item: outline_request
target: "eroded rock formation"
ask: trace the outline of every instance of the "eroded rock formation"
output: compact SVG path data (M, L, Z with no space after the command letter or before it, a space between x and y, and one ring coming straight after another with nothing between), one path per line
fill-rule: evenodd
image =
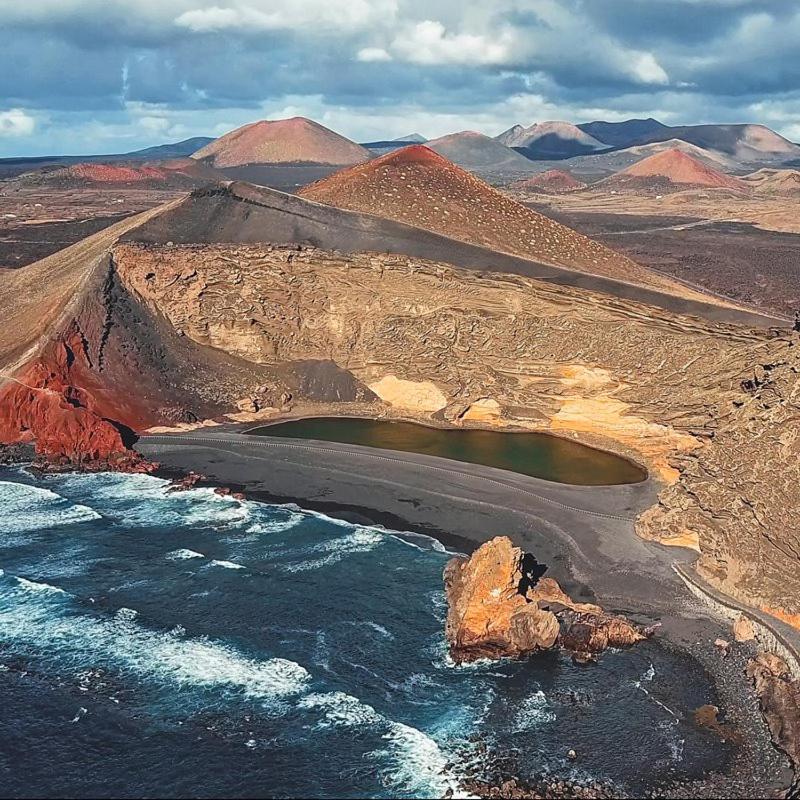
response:
M446 633L452 658L457 662L468 662L483 658L516 658L541 650L550 650L558 644L584 661L610 647L628 646L646 638L646 634L624 619L608 615L597 605L573 602L553 578L538 577L536 561L513 544L507 537L497 537L480 546L469 558L457 557L448 562L444 575L449 610L446 623Z
M147 469L147 465L130 449L132 432L123 424L108 418L110 402L101 390L92 392L93 381L88 373L85 346L78 329L72 327L65 335L55 340L23 371L0 389L0 441L8 443L35 443L37 455L47 458L65 457L74 463L101 462L128 469Z
M349 254L297 245L197 244L202 239L294 235L294 226L302 226L303 240L316 240L334 230L361 246L392 236L410 252L433 247L437 258L463 246L450 240L447 249L432 234L308 203L317 217L299 218L296 198L280 197L265 211L263 191L208 193L117 226L3 279L0 289L0 387L5 441L41 440L40 446L63 455L112 452L130 430L250 415L298 402L336 404L363 414L387 414L456 425L488 425L564 432L642 460L665 484L658 503L639 519L639 534L669 544L690 545L700 551L699 571L716 587L800 625L800 537L795 523L800 502L800 362L797 336L712 321L674 311L674 297L658 305L601 293L596 282L569 286L491 269L491 263L469 261L466 269L414 256L361 252ZM151 243L116 241L127 230ZM73 355L57 352L66 342ZM68 344L76 333L82 346Z
M747 673L753 682L763 715L767 723L776 746L785 752L792 762L797 775L800 770L800 682L793 680L785 662L774 653L761 653L747 665ZM800 789L800 783L795 788Z

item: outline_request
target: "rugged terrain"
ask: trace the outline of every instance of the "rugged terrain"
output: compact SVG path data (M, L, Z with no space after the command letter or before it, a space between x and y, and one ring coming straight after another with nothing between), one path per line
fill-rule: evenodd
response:
M542 569L533 556L514 546L508 537L496 537L481 545L469 558L456 555L446 566L444 576L448 607L446 633L452 659L457 663L487 658L516 658L558 646L570 652L578 663L587 663L610 647L625 647L645 639L648 634L621 617L608 615L597 604L573 601L553 578L541 576Z
M292 402L347 402L349 407L448 424L496 425L558 432L616 449L646 463L665 483L659 502L638 523L642 535L700 549L700 572L722 590L799 623L800 551L793 512L799 499L797 338L769 332L770 320L617 282L499 254L392 221L320 205L254 187L232 186L202 192L118 224L56 255L0 278L0 313L7 322L0 333L2 440L36 442L52 455L112 457L142 429L264 410L268 417ZM334 376L339 389L325 395Z

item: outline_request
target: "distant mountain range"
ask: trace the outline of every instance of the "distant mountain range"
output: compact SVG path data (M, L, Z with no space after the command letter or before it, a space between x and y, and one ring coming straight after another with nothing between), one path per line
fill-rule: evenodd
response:
M754 163L769 157L775 158L800 156L800 147L763 125L755 124L729 124L678 126L667 126L651 118L643 120L636 119L618 123L595 122L578 125L579 129L611 147L624 148L676 139L694 145L712 153L722 154L743 163Z
M0 159L0 178L9 178L37 168L56 165L64 165L90 163L108 163L136 161L153 161L187 157L215 140L210 137L192 137L178 142L162 144L126 153L70 156L57 155Z
M526 128L520 125L515 125L495 138L498 142L517 150L527 158L535 160L561 159L608 149L608 145L590 135L571 123L562 121L551 121L536 123Z
M566 168L588 180L601 179L666 150L681 152L712 169L741 175L762 167L789 167L800 164L800 146L760 124L668 126L652 118L616 122L596 121L577 125L566 121L544 121L525 126L516 124L494 138L475 131L462 131L430 140L415 132L402 137L359 144L303 116L284 120L263 120L245 125L217 139L197 137L122 154L87 156L49 156L33 158L0 159L0 177L8 178L40 167L86 163L110 163L165 160L190 157L212 168L225 170L228 177L242 178L241 170L308 169L315 167L331 170L365 161L414 144L426 143L429 148L462 167L494 182L521 179L548 168L547 162L564 161ZM323 172L301 182L321 177ZM288 186L297 182L286 179Z

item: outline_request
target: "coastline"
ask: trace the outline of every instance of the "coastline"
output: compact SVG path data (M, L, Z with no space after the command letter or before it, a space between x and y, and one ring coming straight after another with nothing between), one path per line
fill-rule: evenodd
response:
M683 652L712 676L725 719L741 733L742 741L723 770L711 768L705 790L711 788L722 796L749 796L757 785L774 795L793 780L787 761L774 748L743 668L756 651L756 643L737 644L732 655L724 659L714 643L717 638L731 639L730 622L703 597L689 591L680 573L690 571L696 555L693 551L651 543L638 537L632 524L637 514L653 502L659 486L652 476L638 484L596 487L559 484L488 467L415 454L327 442L251 437L236 432L204 429L193 434L143 436L136 448L174 474L196 471L206 476L208 483L243 492L248 499L271 503L290 504L351 522L419 533L435 538L447 548L468 553L494 535L506 535L534 556L573 597L598 603L641 624L660 624L657 638L663 647ZM665 787L656 796L691 796L698 786Z
M301 451L272 452L269 457L254 458L241 451L257 445L245 437L220 433L210 441L179 444L171 437L153 437L167 442L142 441L142 450L160 449L164 469L156 477L177 477L202 467L208 478L197 485L244 489L247 499L271 503L289 503L357 524L377 524L396 532L411 531L434 537L450 550L467 552L481 543L476 532L487 518L499 517L491 535L500 532L500 526L524 519L519 507L500 508L499 496L505 486L506 498L524 497L540 506L527 512L528 522L541 516L558 516L560 525L582 514L606 536L616 528L619 536L631 519L610 511L621 499L608 496L631 487L571 487L519 476L527 485L506 482L509 476L500 470L444 461L426 456L422 466L408 453L377 454L368 470L372 448L329 448L325 442L316 447L302 439ZM739 739L722 761L708 764L708 773L681 783L661 783L648 790L648 797L777 796L793 780L785 759L773 748L755 697L744 675L744 667L755 652L755 643L736 645L725 659L714 644L714 637L730 632L728 626L712 619L691 595L684 605L664 594L665 583L653 585L654 597L645 609L636 608L636 597L626 596L624 589L637 586L623 570L615 578L624 585L614 609L642 622L660 621L663 625L655 639L658 646L685 657L689 676L696 669L710 676L713 688L705 701L722 709L722 722L735 728ZM422 517L449 514L457 499L453 493L441 506L409 503L415 493L441 494L445 482L451 490L460 484L475 495L461 499L469 510L479 509L474 521L462 506L455 517L472 524L455 535L378 511L386 489L375 493L382 482L391 484L393 494L403 492L405 503ZM547 563L530 543L533 554L547 565L549 574L573 574L573 563L584 564L588 556L582 536L561 540L554 526L545 533L538 527L516 532L515 537L548 543L554 559ZM341 490L355 479L360 480L361 504L341 504ZM283 481L295 479L293 497L256 489L257 485L277 485L276 477ZM581 599L593 599L592 585L573 578L570 591L580 593ZM690 708L678 712L682 725L696 726ZM423 477L419 487L407 485L408 470ZM323 485L331 488L316 500L305 500ZM626 498L629 512L647 497ZM607 560L606 540L593 556ZM669 555L674 549L642 542ZM314 468L296 462L301 454L310 460ZM573 502L582 501L583 508L567 506L570 492ZM494 487L490 493L479 491L479 482ZM339 470L331 478L331 464L339 462ZM237 475L243 479L242 484L226 478ZM432 473L440 479L436 485L429 481ZM677 585L680 581L670 568L670 576ZM657 576L651 563L649 576ZM710 728L708 736L720 735Z

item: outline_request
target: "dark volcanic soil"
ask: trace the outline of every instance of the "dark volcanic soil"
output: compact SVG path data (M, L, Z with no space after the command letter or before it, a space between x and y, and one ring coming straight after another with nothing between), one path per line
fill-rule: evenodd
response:
M307 164L253 164L220 169L230 180L242 180L290 193L295 193L305 186L309 184L322 179L340 170L340 165Z
M641 264L761 310L790 317L800 308L800 235L763 230L748 223L721 222L678 230L664 229L674 225L686 225L696 221L689 218L583 213L559 213L539 207L540 211L622 252Z
M130 211L122 214L97 217L88 219L17 226L9 229L0 229L0 266L12 269L25 266L60 250L101 230L130 215Z

